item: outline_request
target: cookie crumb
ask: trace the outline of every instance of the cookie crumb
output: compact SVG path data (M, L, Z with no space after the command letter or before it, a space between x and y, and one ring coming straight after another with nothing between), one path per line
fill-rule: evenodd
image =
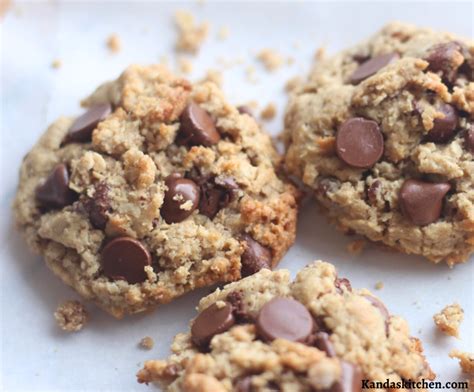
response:
M229 36L229 28L226 26L222 26L219 30L217 34L217 38L220 40L226 40Z
M456 304L449 305L443 308L440 313L436 313L433 317L434 323L438 329L445 334L450 336L459 337L459 329L460 325L464 318L464 312L458 303L454 303Z
M112 33L107 39L106 44L108 48L112 53L116 53L120 52L122 46L121 43L120 37L116 33Z
M277 113L277 109L275 104L274 103L270 103L265 107L264 107L260 114L260 117L265 120L271 120L275 117Z
M154 346L154 341L151 337L147 336L143 338L142 338L139 343L140 347L147 350L151 350Z
M267 71L272 72L281 67L284 63L284 59L279 53L272 49L263 49L257 54L257 58L263 65Z
M89 318L88 312L82 303L78 301L74 300L69 300L59 305L54 313L57 325L64 331L69 332L76 332L81 330L87 322Z
M375 289L379 290L383 289L384 285L385 284L381 281L377 282L375 285Z
M367 244L366 240L362 239L357 239L359 240L355 240L348 243L346 248L349 253L353 255L358 255L362 253L362 252L365 248Z
M296 90L302 82L302 78L298 76L296 76L291 78L286 82L285 87L285 92L289 94Z
M474 375L474 354L472 353L465 352L455 349L453 349L449 354L450 359L451 358L456 358L459 360L459 364L463 372L472 375Z
M51 63L51 68L56 69L58 69L62 67L62 61L59 59L54 59Z
M181 10L175 13L175 23L178 34L178 38L175 46L177 51L187 52L195 55L199 50L202 44L207 37L209 29L209 24L205 22L196 25L194 16L190 12Z
M188 59L184 57L179 57L177 61L178 63L179 71L182 73L186 74L190 74L191 73L193 69L193 65L191 61Z
M210 70L207 70L205 75L201 82L210 82L214 83L218 86L220 87L222 86L223 78L222 74L220 71L212 69L208 69Z

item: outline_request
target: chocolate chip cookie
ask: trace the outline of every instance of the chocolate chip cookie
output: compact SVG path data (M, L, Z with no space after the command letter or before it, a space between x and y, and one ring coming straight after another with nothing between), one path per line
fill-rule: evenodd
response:
M473 42L445 33L439 33L405 24L391 23L367 41L334 56L317 62L310 73L308 80L295 91L290 100L285 119L286 170L309 187L328 216L343 232L355 232L403 252L422 255L436 263L443 261L450 265L466 261L474 249L474 48Z
M330 263L316 262L302 269L291 283L288 270L271 271L266 268L238 282L231 283L202 299L198 307L199 314L191 323L189 332L176 335L172 347L173 354L166 360L149 360L137 375L139 382L156 382L165 391L211 391L215 392L232 391L246 392L255 391L362 391L363 380L400 383L401 379L415 381L434 378L433 374L423 355L421 343L410 335L407 323L400 317L391 315L382 302L365 289L353 290L348 279L338 277L335 268Z
M276 171L280 159L267 136L250 115L242 114L225 100L221 91L212 83L192 84L175 76L162 66L130 66L117 80L102 85L83 102L86 112L77 118L61 118L52 124L24 160L14 207L18 224L31 247L42 255L50 268L66 283L116 317L145 310L169 301L195 288L239 279L264 267L273 268L294 240L296 219L295 188L279 179Z

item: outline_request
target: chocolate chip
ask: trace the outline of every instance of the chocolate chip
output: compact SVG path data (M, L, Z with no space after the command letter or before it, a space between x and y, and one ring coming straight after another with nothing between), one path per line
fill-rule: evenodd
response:
M360 369L355 365L347 361L341 360L341 370L342 372L340 380L330 388L329 392L357 392L362 391L362 375Z
M91 141L93 131L99 122L103 120L111 113L112 109L110 104L106 103L96 105L90 108L82 115L77 118L71 126L67 135L66 136L64 143L69 143L73 142L84 143Z
M240 106L238 106L237 109L240 114L246 114L252 117L253 117L253 114L251 110L248 106L242 105Z
M350 77L350 83L355 85L359 83L365 79L377 73L381 69L400 57L397 53L390 53L388 54L379 55L368 60L363 63L354 71Z
M379 310L383 317L385 321L385 330L387 337L389 333L389 325L390 315L387 309L383 303L378 299L370 295L364 295L365 298L375 307Z
M223 208L224 208L235 199L239 188L234 179L229 177L225 178L216 177L212 180L202 183L200 187L201 188L199 208L200 213L212 219L213 219L218 212Z
M345 287L347 291L351 292L352 290L352 288L350 282L347 278L336 278L334 283L336 288L339 293L343 293L343 287Z
M368 168L372 166L379 160L383 153L384 149L384 141L378 125L375 121L369 120L362 118L350 118L340 125L336 137L336 151L339 158L347 164L356 168Z
M329 357L335 357L336 353L333 345L329 338L329 334L325 332L316 332L313 338L313 345L319 349L319 350L324 351L327 355Z
M451 42L443 43L435 45L429 50L429 55L424 59L429 63L428 70L437 73L441 73L442 79L449 83L455 82L458 66L455 61L456 56L462 55L462 50L461 45L457 42L453 41Z
M233 291L227 295L226 300L228 302L232 305L233 310L233 314L235 318L237 323L243 323L252 321L252 317L248 313L245 308L245 305L243 300L243 296L242 292L238 291Z
M369 201L370 205L375 205L377 201L377 194L378 194L380 190L382 185L380 181L379 180L375 180L367 189L367 197Z
M263 246L247 234L243 234L241 238L245 243L245 249L241 257L241 276L244 277L252 275L257 272L264 268L271 269L272 265L272 258L271 251L267 248Z
M50 173L44 183L36 188L36 192L35 194L36 200L41 207L47 209L55 209L64 207L73 203L77 198L77 194L68 187L69 181L69 174L66 165L61 163L56 165Z
M161 210L161 215L168 224L180 222L187 218L198 207L200 198L200 190L198 186L194 181L172 174L166 178L165 183L168 189L165 193L164 200Z
M194 321L191 330L191 336L193 343L201 349L207 349L212 338L216 335L224 332L230 329L235 324L235 320L232 311L233 310L231 304L226 303L220 308L217 303L214 303L200 313Z
M104 182L99 182L95 187L94 195L90 198L85 201L84 206L87 212L88 212L89 218L93 226L98 229L104 229L107 223L108 219L107 213L110 209L110 201L108 196L109 190L109 186Z
M440 104L442 105L437 109L444 114L444 118L435 118L433 128L429 132L426 138L427 141L438 143L446 143L454 134L458 124L458 114L456 110L452 105L446 104Z
M467 130L464 135L465 146L466 150L474 154L474 125L471 125L470 129Z
M451 187L449 183L431 183L412 179L404 181L399 193L399 201L401 210L404 216L410 220L413 224L421 226L427 225L438 220L441 214L442 206L444 197Z
M278 338L299 342L305 342L310 336L313 330L314 325L312 316L303 304L295 300L281 297L276 297L265 304L261 309L258 315L256 324L258 336L268 342Z
M112 240L105 245L101 252L101 262L105 275L114 280L125 280L131 284L139 283L145 281L147 276L144 267L151 265L151 257L147 249L136 239L129 237L119 237Z
M207 112L195 103L191 101L181 115L180 119L181 123L180 132L180 142L189 145L196 145L211 146L218 143L221 137L215 126L213 119Z
M250 376L245 376L245 377L238 380L235 385L234 390L236 392L251 392L252 390L252 377Z

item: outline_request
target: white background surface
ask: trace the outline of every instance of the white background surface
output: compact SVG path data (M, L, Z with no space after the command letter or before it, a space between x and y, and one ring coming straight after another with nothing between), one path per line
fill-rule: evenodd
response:
M194 62L193 78L201 78L209 67L218 68L217 58L244 58L246 65L254 64L254 52L265 47L278 48L283 54L293 56L296 62L269 75L256 65L259 83L254 85L246 81L245 66L238 66L224 72L224 89L232 102L239 103L258 98L262 105L272 101L278 102L279 116L266 126L274 135L282 129L281 116L286 98L282 87L290 76L305 72L317 47L324 45L332 52L355 43L378 29L387 21L397 19L472 37L473 8L470 2L301 3L187 3L63 2L45 1L40 2L16 3L1 24L1 149L0 224L1 308L2 346L0 388L6 391L146 391L147 387L136 383L135 374L143 360L166 356L174 334L185 329L203 290L184 297L150 315L137 315L118 322L88 303L92 321L78 334L63 334L56 326L52 315L58 303L78 296L50 273L40 259L32 255L13 226L10 206L15 192L18 169L22 158L50 122L60 115L81 113L77 102L89 93L102 81L115 78L128 63L156 63L162 54L172 56L175 34L171 15L179 8L192 10L197 17L211 21L211 34ZM473 262L449 270L445 265L434 266L421 258L369 249L360 256L351 256L344 249L349 240L329 226L310 203L301 210L297 242L280 264L294 272L313 259L332 261L343 276L350 278L353 286L373 289L376 282L382 281L386 287L375 293L385 302L392 313L402 315L410 321L412 334L423 339L426 353L441 381L460 379L457 361L448 358L449 349L456 347L473 352ZM461 332L462 341L444 336L434 330L432 315L446 305L458 300L467 313ZM105 38L116 31L122 39L123 50L113 56L105 48ZM136 344L147 334L155 339L155 348L151 351L140 350ZM217 30L224 25L230 28L230 36L225 42L217 39ZM58 70L51 69L50 64L57 57L64 65Z

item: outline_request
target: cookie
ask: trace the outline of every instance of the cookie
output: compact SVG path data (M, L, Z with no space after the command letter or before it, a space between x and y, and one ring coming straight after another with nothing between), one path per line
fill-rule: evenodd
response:
M447 34L398 23L391 23L367 41L334 56L317 62L304 83L291 95L285 118L286 170L309 187L330 220L346 233L354 232L402 252L424 256L435 263L444 262L450 265L466 261L474 248L474 46L472 42Z
M280 160L269 138L250 115L242 114L226 101L221 91L212 83L192 84L175 76L162 66L134 66L128 68L117 80L102 85L83 103L87 111L78 118L61 118L52 124L23 161L14 208L17 222L29 245L42 255L52 271L84 297L93 301L116 317L145 310L167 302L196 288L235 280L258 271L262 267L274 267L294 241L296 220L296 189L279 178L277 171Z
M410 337L407 323L400 317L391 315L382 302L365 289L352 289L349 280L337 276L334 266L324 262L315 262L302 269L291 283L288 270L271 271L264 269L251 276L217 290L200 301L198 308L199 314L191 323L189 332L176 335L172 347L173 354L166 360L149 360L137 376L139 382L155 382L165 391L212 391L216 392L227 391L360 391L362 386L369 387L371 382L380 381L399 382L403 379L415 381L434 378L433 374L423 355L421 343L416 338Z

